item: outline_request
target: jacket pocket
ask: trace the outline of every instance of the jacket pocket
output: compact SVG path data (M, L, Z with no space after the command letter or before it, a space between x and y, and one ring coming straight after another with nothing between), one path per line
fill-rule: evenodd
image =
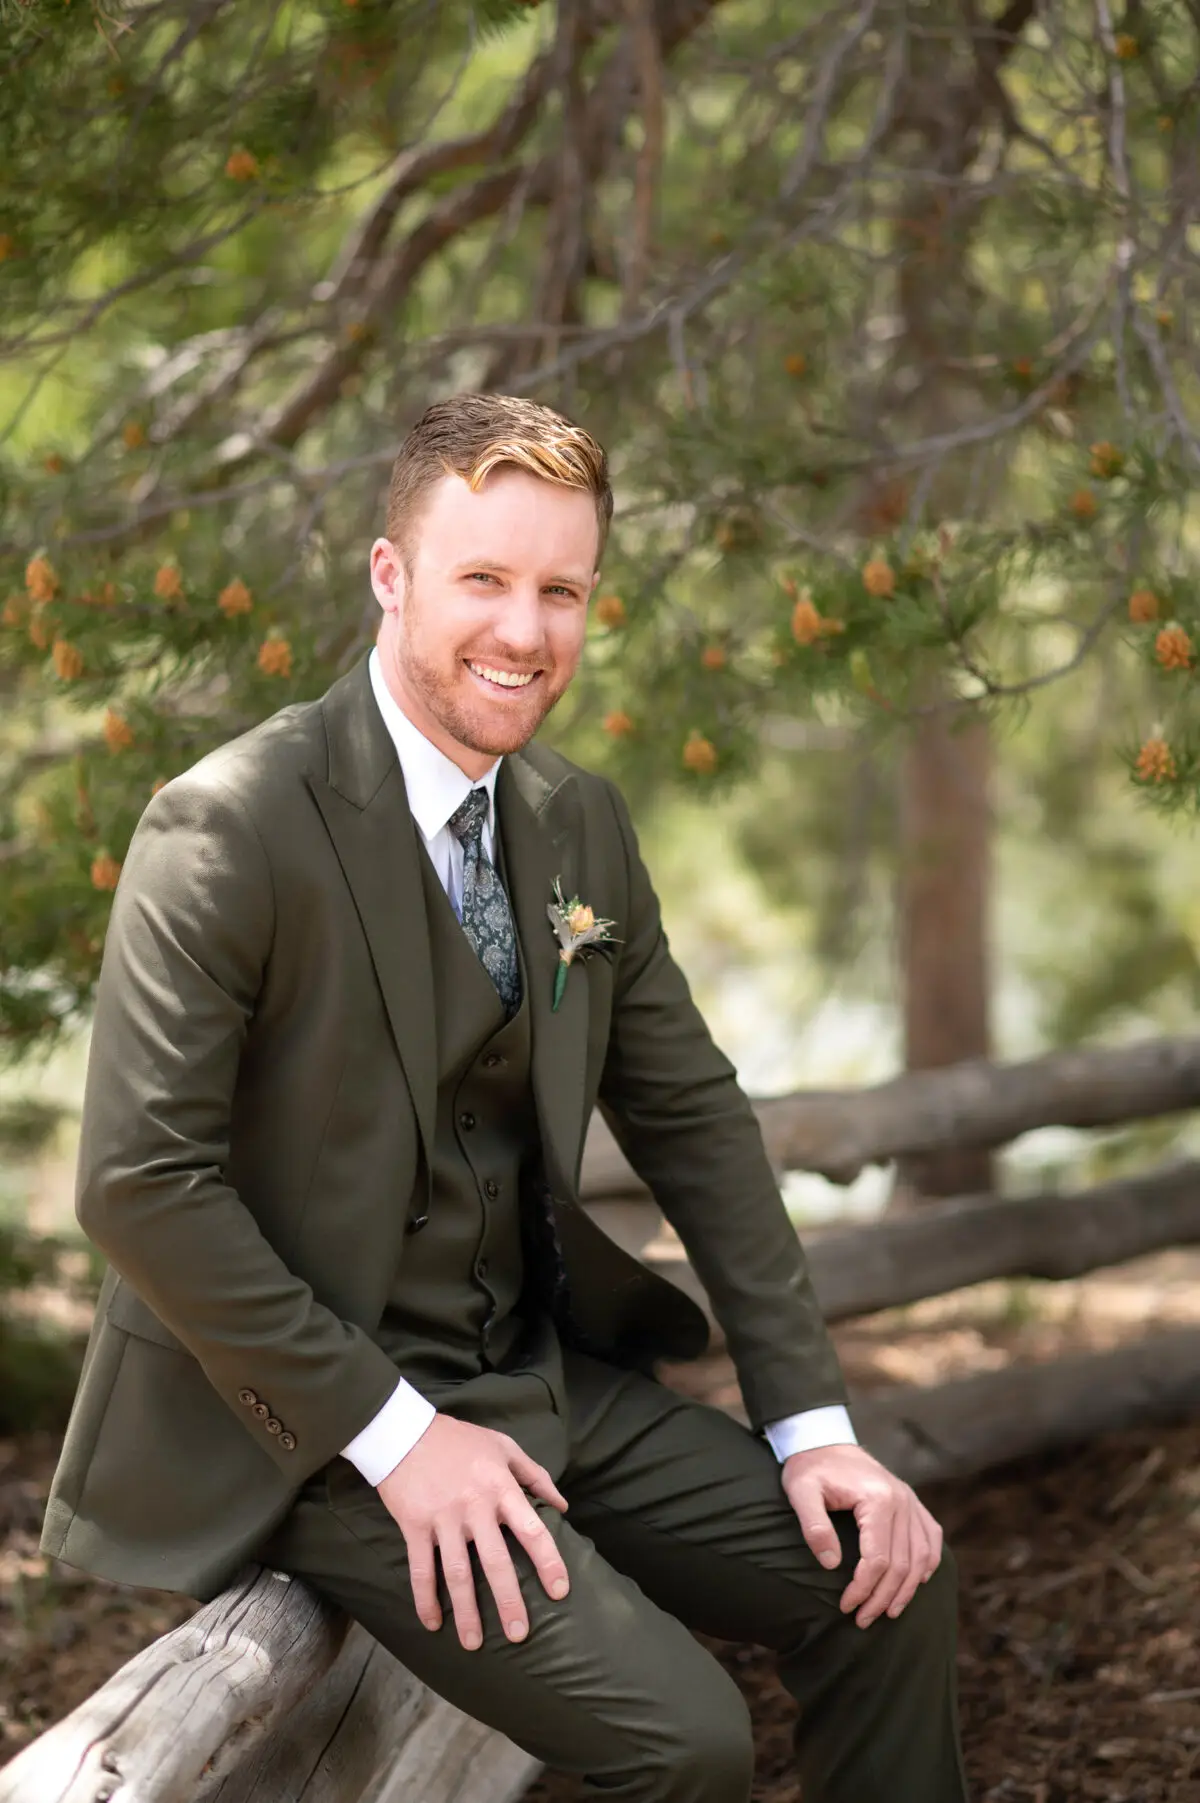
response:
M126 1281L119 1278L107 1306L105 1319L127 1333L171 1350L192 1356L186 1347L161 1321Z

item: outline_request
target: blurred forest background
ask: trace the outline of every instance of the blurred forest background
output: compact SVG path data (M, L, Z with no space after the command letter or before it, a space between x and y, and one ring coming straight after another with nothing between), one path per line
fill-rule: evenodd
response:
M71 1216L71 1165L89 1009L111 893L132 828L154 787L276 708L317 695L369 645L376 611L365 573L392 458L407 427L433 398L476 386L530 394L580 418L611 450L618 509L581 674L544 736L626 787L661 896L672 944L751 1094L872 1082L899 1070L1189 1030L1200 991L1200 910L1193 845L1200 737L1195 708L1200 202L1200 7L1172 0L1016 0L989 13L969 0L491 0L264 0L249 13L229 0L0 0L0 1292L0 1431L59 1419L74 1383L71 1344L98 1275ZM1187 1115L1089 1137L1047 1129L1001 1155L953 1152L837 1190L814 1176L787 1180L798 1221L876 1213L898 1189L933 1196L1094 1178L1195 1140Z

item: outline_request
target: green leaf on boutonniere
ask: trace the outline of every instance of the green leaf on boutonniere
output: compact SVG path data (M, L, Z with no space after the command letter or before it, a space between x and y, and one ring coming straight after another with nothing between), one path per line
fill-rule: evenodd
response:
M563 894L560 878L556 878L553 887L554 901L547 905L547 915L561 947L552 996L552 1011L557 1011L564 993L570 965L576 956L617 942L609 931L615 921L595 917L592 909L575 896L568 901Z

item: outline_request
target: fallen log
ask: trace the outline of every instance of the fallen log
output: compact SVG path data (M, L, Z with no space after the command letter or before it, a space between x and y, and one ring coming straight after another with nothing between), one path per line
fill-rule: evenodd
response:
M107 1683L0 1772L0 1803L291 1803L516 1803L536 1774L535 1760L434 1696L368 1636L287 1575L249 1565L227 1591L130 1660ZM977 1376L926 1389L908 1388L851 1401L861 1442L897 1474L913 1484L964 1475L1138 1423L1200 1412L1200 1328L1158 1334L1108 1353L1079 1355Z
M922 1389L908 1388L851 1402L855 1429L862 1443L887 1467L913 1485L976 1474L1012 1460L1077 1445L1096 1436L1149 1422L1179 1419L1200 1413L1200 1327L1157 1332L1108 1352L1065 1355L1048 1362L1016 1366Z
M977 1059L935 1070L906 1073L872 1088L800 1092L754 1101L769 1157L777 1171L809 1170L843 1185L852 1182L866 1165L937 1150L999 1146L1047 1124L1091 1129L1200 1107L1200 1037L1153 1039L1124 1047L1071 1049L1008 1065ZM585 1199L647 1194L598 1112L590 1123L581 1173L581 1193Z
M538 1771L536 1760L435 1696L364 1631L288 1575L250 1564L227 1590L178 1627L141 1651L78 1708L43 1735L0 1772L0 1803L242 1803L507 1803L515 1803Z
M1169 1247L1200 1243L1200 1160L1179 1160L1157 1170L1070 1193L1045 1193L1022 1198L970 1198L927 1204L917 1213L849 1228L823 1230L805 1243L816 1295L826 1321L838 1321L937 1296L983 1281L1016 1277L1065 1280ZM686 1259L650 1256L655 1269L684 1289L711 1314L705 1293ZM632 1217L618 1214L605 1220L629 1223Z

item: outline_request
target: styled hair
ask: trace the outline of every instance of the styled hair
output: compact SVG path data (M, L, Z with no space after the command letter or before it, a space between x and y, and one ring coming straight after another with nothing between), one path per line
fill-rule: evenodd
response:
M386 513L386 534L411 564L411 536L425 493L448 473L458 474L476 492L492 470L501 467L521 468L546 481L591 494L594 502L599 532L596 565L603 553L614 508L606 452L589 433L547 406L513 395L463 392L431 405L409 431L392 466Z

